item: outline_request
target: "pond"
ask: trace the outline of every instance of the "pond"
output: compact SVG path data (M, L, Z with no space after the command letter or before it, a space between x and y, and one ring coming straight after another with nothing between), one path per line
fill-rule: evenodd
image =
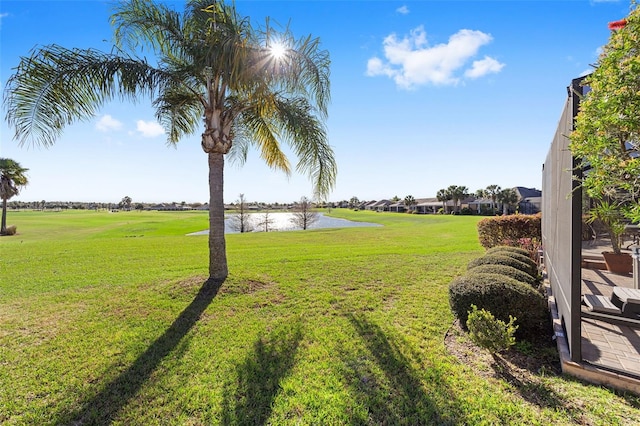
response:
M307 227L310 229L333 228L356 227L376 227L382 225L374 223L349 221L344 219L329 217L319 212L317 221ZM269 222L268 229L269 232L278 231L287 231L300 230L301 228L292 223L293 213L270 213L268 215ZM264 225L258 226L265 221L265 213L249 213L249 222L254 232L264 232ZM225 234L240 233L233 228L233 219L230 218L231 215L227 215L225 221ZM187 234L189 235L204 235L208 234L208 230Z

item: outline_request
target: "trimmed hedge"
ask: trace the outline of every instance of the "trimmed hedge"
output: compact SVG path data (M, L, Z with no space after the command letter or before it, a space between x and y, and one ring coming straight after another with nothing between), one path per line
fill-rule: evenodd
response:
M508 265L492 264L482 264L469 269L469 273L489 273L505 275L506 276L529 285L534 288L538 288L540 281L529 274L525 272Z
M538 278L537 266L533 267L530 264L506 255L498 254L488 254L475 259L468 263L468 270L480 265L490 264L491 265L504 265L513 267L528 274L534 278Z
M518 247L504 245L500 245L488 249L485 254L491 254L499 252L507 252L520 254L528 257L529 255L529 251L522 248Z
M461 326L466 329L466 324L471 305L476 305L478 309L484 309L492 313L497 319L508 322L510 316L515 317L518 328L515 336L528 340L534 340L547 333L551 326L546 301L543 296L529 285L504 275L487 273L475 273L471 271L466 275L455 278L449 285L449 300L451 308L454 314L460 321Z
M516 215L500 216L483 219L479 221L477 226L480 244L487 249L495 246L504 245L517 245L518 241L522 239L534 239L541 242L541 215L522 215L518 214Z
M532 275L532 276L537 277L538 275L538 267L536 262L532 260L529 256L520 254L515 252L507 251L498 251L487 255L507 256L520 261L528 265L530 270L526 271Z

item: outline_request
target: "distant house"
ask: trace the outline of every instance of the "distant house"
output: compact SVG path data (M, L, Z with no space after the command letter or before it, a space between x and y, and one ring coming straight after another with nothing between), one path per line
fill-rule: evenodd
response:
M438 200L437 198L421 198L416 200L417 203L415 207L416 212L421 214L434 213L438 213L439 209L443 208L443 202ZM447 213L453 210L453 201L449 200L444 205Z
M389 211L389 207L392 203L388 200L379 200L381 201L376 201L372 202L366 206L366 210L377 211Z
M520 187L515 187L514 189L518 196L518 212L524 214L533 214L537 213L541 211L542 197L542 191L537 189L532 188Z
M405 206L403 201L399 201L388 205L388 211L397 212L405 212L406 210L406 206Z
M152 210L163 211L170 210L172 209L170 204L161 203L159 204L152 205L146 208L148 210Z
M467 207L475 214L480 214L490 212L492 205L496 208L497 202L495 206L491 199L485 198L470 198L472 199L467 199L462 202L462 207Z

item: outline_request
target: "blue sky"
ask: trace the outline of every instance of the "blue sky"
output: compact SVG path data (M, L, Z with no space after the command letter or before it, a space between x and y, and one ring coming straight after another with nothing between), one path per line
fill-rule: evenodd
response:
M311 35L319 37L331 56L331 101L327 132L338 163L338 180L329 200L337 201L357 196L361 201L412 195L416 198L433 197L439 189L452 185L465 185L472 191L494 184L504 187L523 186L540 188L542 166L566 99L566 88L572 79L590 70L610 33L606 23L623 18L631 10L627 1L257 1L236 0L236 8L255 25L263 25L267 16L283 25L288 23L296 36ZM135 104L114 102L105 106L93 120L69 126L51 148L19 147L4 119L0 125L0 156L14 159L29 170L30 185L14 200L48 200L117 202L127 195L135 202L207 202L207 159L200 147L200 134L182 140L176 148L168 147L148 101ZM3 89L17 62L36 45L56 45L111 50L110 3L96 0L56 1L3 0L0 4L0 83ZM242 169L228 162L225 171L225 202L234 202L242 192L249 201L288 202L313 194L309 180L301 175L286 176L263 165L257 155L251 155ZM171 2L181 10L184 2Z

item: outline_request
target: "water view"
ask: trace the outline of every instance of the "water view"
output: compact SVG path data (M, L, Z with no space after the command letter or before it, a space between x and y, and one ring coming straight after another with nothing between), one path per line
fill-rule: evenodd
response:
M345 219L329 217L319 212L318 220L308 226L308 229L333 228L354 227L374 227L383 225L374 223L350 221ZM287 231L300 230L301 228L292 223L293 213L280 213L269 213L268 218L269 222L268 229L269 232L278 231ZM265 221L265 213L249 213L252 232L264 232L265 228L264 223L261 227L259 224ZM233 219L228 214L225 220L225 233L231 234L240 232L233 228ZM206 235L209 231L205 230L189 234L190 235Z

